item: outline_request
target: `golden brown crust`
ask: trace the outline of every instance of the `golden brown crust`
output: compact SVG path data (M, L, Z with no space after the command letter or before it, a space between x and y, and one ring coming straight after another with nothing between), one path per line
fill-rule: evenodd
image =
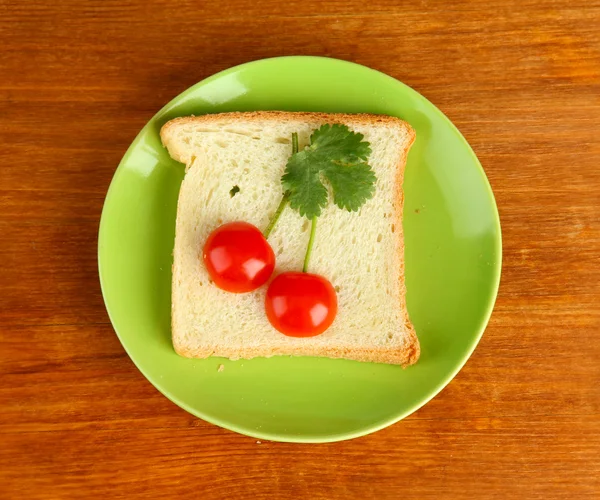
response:
M171 127L187 123L210 123L217 120L225 120L229 122L244 122L269 119L274 121L303 120L309 122L362 123L367 125L384 124L403 127L410 136L397 167L397 194L395 208L396 215L395 222L399 229L400 289L400 306L404 312L404 324L408 337L407 343L401 348L360 348L350 347L346 348L334 347L320 348L291 345L284 347L260 347L246 348L238 346L234 347L221 345L210 348L191 349L186 346L178 345L173 334L174 350L181 356L193 358L205 358L213 355L233 359L250 359L256 357L269 357L275 355L319 356L324 357L349 359L358 361L397 364L407 367L417 362L420 355L420 345L406 308L406 291L404 273L404 246L402 222L403 206L403 177L408 153L415 139L415 132L409 124L398 118L386 115L279 111L256 111L252 112L235 112L176 118L164 124L160 131L161 141L166 145ZM176 330L174 315L172 313L172 331ZM173 298L175 291L175 283L173 282Z
M335 122L342 123L346 122L363 123L369 125L381 124L400 125L406 127L409 132L414 136L414 131L408 123L398 118L386 115L379 115L363 113L350 114L346 113L299 112L275 111L253 111L251 112L232 112L181 117L173 119L169 121L161 127L160 136L162 141L165 146L168 139L167 135L170 129L175 126L188 123L210 123L216 120L222 119L231 122L246 122L254 120L263 120L267 119L284 122L292 118L298 120L304 120L308 122Z
M404 265L405 265L404 254L405 253L403 221L404 199L403 185L405 168L409 151L416 138L416 134L413 128L408 125L408 131L410 135L409 141L401 157L397 167L397 178L396 182L397 190L395 213L396 227L398 227L401 234L399 249L399 256L401 267L399 274L400 290L400 304L401 308L404 313L404 326L409 337L409 341L406 346L406 357L403 366L408 366L417 362L420 356L420 345L413 325L409 317L408 310L406 304L406 291Z
M175 125L188 122L210 122L216 119L225 119L229 121L240 121L247 122L253 120L273 119L276 121L287 121L291 117L295 119L303 119L306 121L319 121L336 122L331 118L339 119L342 123L346 121L361 121L368 124L386 123L401 124L407 125L412 132L412 127L406 122L396 117L385 115L380 115L364 113L334 113L312 112L265 111L252 111L250 112L231 112L180 117L171 120L162 127L161 132Z
M308 356L323 357L338 359L346 359L364 362L371 362L401 365L405 367L415 363L418 358L418 342L416 348L417 357L414 356L415 352L414 346L401 351L396 348L385 348L359 349L354 347L342 348L338 347L316 348L309 348L296 345L273 347L256 347L248 348L219 345L209 348L192 349L184 346L174 345L175 350L179 355L190 358L207 358L212 356L228 358L233 360L242 359L250 359L258 357L270 357L278 355Z

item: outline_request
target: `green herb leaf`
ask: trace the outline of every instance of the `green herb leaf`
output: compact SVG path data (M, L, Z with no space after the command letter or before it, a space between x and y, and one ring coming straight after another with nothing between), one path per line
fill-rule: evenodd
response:
M301 216L305 216L310 219L315 216L319 216L322 208L326 207L328 194L327 190L320 180L320 171L324 168L322 162L316 161L311 161L311 154L307 151L302 151L291 156L287 163L285 172L282 178L282 182L284 190L289 192L289 201L292 208L298 210Z
M334 195L334 203L339 207L351 211L357 211L364 202L372 197L375 191L376 176L369 165L365 163L357 163L359 164L350 165L339 168L328 168L324 170L324 174L329 181L332 187Z
M363 134L352 132L347 126L339 124L330 125L326 124L313 132L311 136L311 141L310 150L316 152L319 156L328 157L341 163L346 163L351 164L356 163L360 160L366 161L371 152L370 144L364 140Z
M351 211L355 211L374 194L376 178L371 168L366 162L371 152L370 146L362 134L352 132L347 126L339 124L321 126L311 134L310 145L306 149L292 155L288 161L282 180L284 190L289 193L290 206L309 219L320 215L327 202L328 192L322 181L322 177L326 178L331 185L334 203L341 208Z

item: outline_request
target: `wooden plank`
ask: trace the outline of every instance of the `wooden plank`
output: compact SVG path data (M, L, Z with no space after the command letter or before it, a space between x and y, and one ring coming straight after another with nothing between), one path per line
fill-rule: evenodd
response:
M153 496L244 499L249 498L363 498L368 499L391 498L430 499L449 496L460 499L479 498L524 498L541 499L596 498L600 483L597 473L597 442L600 437L600 424L597 418L579 417L519 418L482 418L445 421L411 420L375 435L348 442L311 446L261 442L210 426L192 427L177 430L136 428L100 431L74 430L15 434L3 437L5 452L0 458L0 473L5 493L18 495L26 491L29 498L80 498L85 493L114 498ZM28 484L22 484L23 470L27 470Z

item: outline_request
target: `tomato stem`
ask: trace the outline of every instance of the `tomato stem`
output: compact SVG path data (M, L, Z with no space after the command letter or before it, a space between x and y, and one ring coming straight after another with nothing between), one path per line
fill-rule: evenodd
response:
M308 266L314 242L315 233L316 233L317 218L315 215L312 219L310 236L304 261L303 270L304 273L308 272Z
M263 234L267 239L281 215L289 200L290 194L291 193L288 191L284 193L279 205L276 210ZM292 154L296 154L298 151L298 135L295 131L292 135Z

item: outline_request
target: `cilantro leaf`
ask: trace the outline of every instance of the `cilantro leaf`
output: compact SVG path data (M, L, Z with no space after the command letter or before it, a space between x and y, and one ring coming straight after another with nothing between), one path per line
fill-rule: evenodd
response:
M333 201L338 207L352 211L357 211L364 202L373 196L375 189L376 176L369 165L365 163L359 163L357 164L334 168L328 168L324 170L324 174L332 186L334 197Z
M322 176L328 180L332 189L334 203L344 209L355 211L374 194L376 178L371 168L366 162L371 152L370 144L365 141L362 134L352 132L347 126L339 124L322 126L313 132L310 139L310 145L302 151L292 154L286 166L285 172L281 179L284 190L289 198L290 206L309 219L320 215L322 210L327 204L328 192L322 181Z
M301 216L305 216L310 219L321 214L321 209L325 207L327 203L327 190L320 180L320 171L323 166L319 163L310 161L310 154L306 151L302 151L291 156L286 167L285 173L282 177L283 188L289 193L289 203L292 208L298 210Z
M340 162L349 164L356 163L360 160L366 161L371 152L370 144L364 140L363 134L352 132L347 126L339 124L330 125L326 124L313 132L309 149L315 152L320 156L327 157L334 159Z

